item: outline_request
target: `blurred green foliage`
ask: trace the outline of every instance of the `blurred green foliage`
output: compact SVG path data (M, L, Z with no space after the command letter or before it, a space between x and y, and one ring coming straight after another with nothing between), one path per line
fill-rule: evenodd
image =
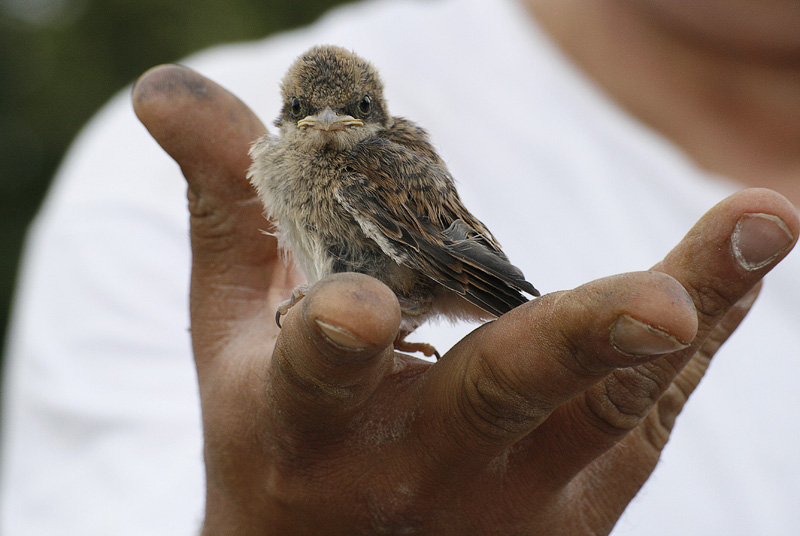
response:
M0 349L3 343L22 241L25 232L69 143L80 128L110 96L153 65L177 60L191 52L217 43L259 38L275 31L306 24L342 0L188 0L181 2L166 2L162 0L0 0Z

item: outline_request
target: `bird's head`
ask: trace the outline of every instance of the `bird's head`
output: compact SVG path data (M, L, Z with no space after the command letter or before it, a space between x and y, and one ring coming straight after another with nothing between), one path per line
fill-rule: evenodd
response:
M334 46L316 46L304 53L292 64L282 83L283 108L275 124L280 128L285 136L297 137L314 146L332 146L341 148L355 143L387 125L389 119L383 99L383 85L375 68L369 63L346 49Z

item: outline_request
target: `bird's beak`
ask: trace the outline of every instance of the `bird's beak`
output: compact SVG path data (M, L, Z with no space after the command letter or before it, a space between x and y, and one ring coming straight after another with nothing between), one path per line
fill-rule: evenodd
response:
M324 109L321 113L314 115L310 115L298 121L297 126L302 128L309 127L314 127L326 131L331 131L342 130L350 126L362 126L364 121L354 118L350 115L338 114L332 110L328 105Z

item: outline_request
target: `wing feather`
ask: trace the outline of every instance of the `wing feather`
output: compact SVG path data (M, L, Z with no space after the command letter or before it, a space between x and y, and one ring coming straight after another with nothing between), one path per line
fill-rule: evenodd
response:
M519 268L511 264L487 229L462 204L455 190L452 179L422 130L407 121L400 120L402 127L392 139L392 130L383 137L366 141L351 152L345 170L349 175L336 192L337 199L361 226L362 230L393 258L417 270L483 309L498 316L527 301L521 291L538 297L538 291L527 281Z

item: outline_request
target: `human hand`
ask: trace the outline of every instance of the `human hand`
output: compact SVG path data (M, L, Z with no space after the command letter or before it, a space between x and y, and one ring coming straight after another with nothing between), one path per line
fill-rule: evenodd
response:
M188 69L168 65L149 71L137 82L133 97L138 116L165 150L180 164L188 183L193 257L191 296L192 334L203 413L208 502L203 534L606 534L654 468L676 418L718 348L736 328L754 300L761 277L790 250L800 229L795 209L779 195L765 190L744 190L711 209L666 258L651 271L617 275L535 300L474 331L433 365L392 350L401 315L395 296L378 281L361 275L343 273L318 283L284 319L282 332L274 324L275 309L301 279L279 259L274 238L259 232L267 226L259 203L245 178L248 144L266 130L253 114L229 93Z

